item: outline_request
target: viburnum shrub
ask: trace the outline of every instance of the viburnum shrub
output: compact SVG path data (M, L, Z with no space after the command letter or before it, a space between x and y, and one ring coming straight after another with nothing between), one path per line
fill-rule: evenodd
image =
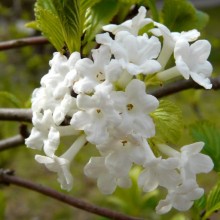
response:
M139 166L142 170L137 180L139 187L145 192L150 192L160 187L166 189L167 193L166 197L160 201L156 208L157 213L161 214L169 212L172 207L180 211L185 211L192 207L194 200L199 199L205 191L197 183L197 174L210 172L213 168L213 163L210 156L200 153L204 146L204 142L188 143L179 149L167 140L163 134L168 132L175 132L181 122L181 117L177 116L177 122L173 122L172 113L167 119L166 105L171 108L177 108L159 100L147 91L152 82L165 82L176 77L182 77L187 80L191 79L206 89L211 89L212 85L209 78L212 72L212 66L207 59L210 53L211 46L208 40L199 40L200 32L194 29L189 31L177 32L172 32L163 24L156 22L150 18L146 18L146 9L142 6L135 17L120 24L111 24L103 26L104 32L95 36L98 47L91 50L91 57L84 57L78 52L72 52L68 57L59 52L55 52L49 63L50 68L47 74L42 77L39 88L35 89L32 96L33 126L31 133L25 142L28 147L42 151L42 155L37 154L35 158L37 162L43 164L51 171L56 172L62 189L71 190L74 185L74 179L70 169L76 155L89 141L99 152L98 156L91 156L83 171L86 176L97 181L97 186L103 194L111 194L115 191L116 187L129 188L132 183L129 173L134 166ZM75 137L73 143L69 146L60 145L61 140L69 136ZM164 128L160 129L160 124L169 124ZM174 61L172 66L170 60Z

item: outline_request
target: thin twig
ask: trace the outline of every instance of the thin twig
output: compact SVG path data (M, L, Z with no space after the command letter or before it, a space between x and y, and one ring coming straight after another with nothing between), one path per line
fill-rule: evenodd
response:
M5 50L17 48L31 45L40 45L47 44L49 42L45 37L39 36L35 36L37 37L30 37L17 39L8 41L0 42L0 51Z
M25 137L26 139L30 134L29 132L26 124L21 124L19 127L19 133L21 133L12 137L1 140L0 141L0 151L2 151L10 149L17 147L18 147L24 144Z
M199 85L192 80L183 80L175 82L166 85L161 88L155 90L149 93L151 94L158 98L159 98L173 94L177 93L184 90L191 89L205 89ZM32 116L32 114L31 109L7 108L0 108L0 120L19 121L27 122L31 122ZM211 78L212 85L213 85L211 90L219 90L220 88L220 76L217 77L212 79ZM68 124L68 123L69 118L64 124ZM210 90L205 90L208 91Z
M11 108L0 108L0 120L16 121L31 122L32 118L32 113L31 109L27 109Z
M59 192L47 187L35 183L16 176L12 176L13 172L6 170L1 169L0 172L0 183L7 185L12 184L25 188L35 191L60 201L69 205L83 210L92 213L111 219L120 220L142 220L139 218L133 217L125 215L121 213L113 211L109 209L100 207L86 202L80 199Z
M1 140L0 143L0 151L8 150L9 149L20 146L20 145L24 144L24 138L20 135L16 135L16 136Z
M189 80L183 80L175 82L173 82L164 86L164 87L157 89L149 93L151 94L158 98L164 97L169 95L177 93L184 90L191 89L204 89L203 87L199 85L191 79ZM219 90L220 88L220 76L211 79L212 86L212 90ZM208 89L207 91L209 91Z

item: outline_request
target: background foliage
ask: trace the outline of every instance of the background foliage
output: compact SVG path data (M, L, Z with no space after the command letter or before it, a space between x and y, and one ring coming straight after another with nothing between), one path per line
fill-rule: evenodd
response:
M36 21L28 24L29 28L33 26L36 30L26 28L24 24L34 20L34 0L2 0L0 4L0 41L4 41L24 37L40 35L39 29L45 34L54 45L45 45L33 47L26 47L0 52L0 107L30 107L30 97L33 89L39 86L40 79L48 70L48 61L55 50L63 51L63 41L71 52L80 49L83 54L87 54L94 45L93 38L103 24L110 22L122 22L127 15L131 3L140 3L151 6L152 1L129 1L123 0L117 1L113 0L103 1L76 1L86 5L82 6L74 5L82 9L73 22L72 16L77 16L69 9L67 16L62 17L63 13L47 4L51 1L38 1L38 6L35 5ZM183 112L183 123L185 128L179 141L171 140L178 146L200 140L206 142L205 152L214 158L216 173L212 173L207 179L205 175L200 175L200 183L208 192L212 189L208 195L196 203L192 210L182 214L175 211L163 216L155 215L154 210L157 200L163 196L156 191L144 195L134 183L130 190L119 189L111 196L103 196L97 189L95 182L84 177L82 173L83 168L90 155L95 153L89 147L80 153L77 157L72 170L75 178L74 188L69 194L84 198L97 204L104 205L129 214L157 220L169 219L176 220L199 219L198 214L206 208L207 212L203 217L207 217L220 207L220 187L218 181L220 145L220 136L219 131L220 121L219 116L220 108L219 95L220 91L201 91L189 90L167 97L165 102L175 101ZM93 216L32 192L14 187L0 189L0 219L12 220L17 219L39 219L58 220L78 218L83 219L100 220L105 218ZM220 41L219 21L220 17L220 7L201 9L209 15L209 23L207 14L197 11L192 7L186 5L185 1L172 0L173 4L165 0L165 6L159 15L154 7L151 12L155 20L161 19L171 29L177 31L191 29L195 26L201 30L208 21L208 25L202 30L202 38L208 39L213 46L210 60L214 67L214 76L218 75L220 71L219 59ZM23 146L0 153L0 167L15 169L17 174L56 189L60 190L54 174L49 172L34 161L34 151ZM12 136L18 133L20 123L10 122L0 122L0 139ZM68 20L72 25L73 29L66 29L64 24ZM131 174L134 179L140 171L137 167ZM57 38L51 38L50 31L57 33ZM86 12L86 8L97 3L93 8ZM58 26L50 27L50 23L57 22ZM213 215L212 219L218 219L220 215ZM60 5L58 10L68 10ZM47 24L40 19L49 19ZM81 39L82 45L75 44ZM169 13L175 19L170 19ZM83 36L83 30L88 31ZM66 1L69 5L73 1ZM78 24L74 23L78 18ZM71 42L69 36L73 36ZM83 23L81 17L85 18ZM179 13L182 9L183 13Z

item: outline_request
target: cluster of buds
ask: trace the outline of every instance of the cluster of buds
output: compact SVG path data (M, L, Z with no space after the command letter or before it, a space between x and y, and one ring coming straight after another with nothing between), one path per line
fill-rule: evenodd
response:
M110 194L114 192L117 186L127 188L131 186L130 171L134 165L143 167L138 179L138 185L145 192L150 192L160 186L167 190L167 195L165 199L160 201L156 209L158 213L162 214L167 212L173 207L181 211L187 210L193 205L193 201L201 197L204 192L197 184L196 177L197 173L206 173L212 170L213 162L208 156L201 153L204 143L200 142L185 146L178 151L162 143L156 145L157 151L161 152L161 156L156 155L147 140L155 136L155 125L151 114L160 106L157 98L146 93L146 83L140 80L139 74L146 76L152 75L162 82L181 75L186 79L191 78L200 85L207 89L212 87L209 78L212 71L212 66L207 60L211 48L209 42L205 40L197 40L200 34L197 30L179 33L170 32L167 27L146 17L146 11L145 7L140 7L139 12L134 18L119 25L107 25L102 28L107 32L96 35L96 42L101 46L91 51L92 58L82 58L79 52L72 53L69 58L57 52L49 63L51 67L49 71L41 80L41 87L34 90L32 98L33 126L30 136L26 140L26 146L43 151L45 155L36 155L35 159L40 163L45 165L48 169L58 174L58 179L63 189L70 190L73 185L73 177L70 170L70 166L75 156L88 142L96 147L99 156L91 157L83 169L86 176L96 179L98 188L105 194ZM59 142L67 136L71 136L74 141L68 148ZM168 69L164 69L172 55L175 61L175 66Z

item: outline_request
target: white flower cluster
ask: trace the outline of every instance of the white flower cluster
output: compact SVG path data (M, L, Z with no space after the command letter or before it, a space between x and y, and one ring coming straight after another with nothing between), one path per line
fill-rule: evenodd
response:
M212 66L207 60L210 50L210 44L205 40L199 40L192 44L199 36L199 32L195 30L179 33L172 33L165 26L145 17L146 9L141 7L137 16L119 25L110 25L104 26L104 30L112 33L114 38L107 33L97 35L96 40L100 47L92 51L92 58L81 58L79 52L74 52L68 59L59 53L54 53L54 57L50 62L51 69L41 80L41 87L34 91L32 99L33 121L34 126L30 135L26 140L27 147L43 150L46 156L36 155L35 159L40 163L44 164L50 170L58 173L58 179L63 189L70 190L73 184L73 179L70 169L70 164L81 148L88 142L96 146L101 156L91 157L83 170L86 176L96 179L99 189L105 194L112 194L117 186L124 187L130 187L131 183L129 172L134 164L144 167L138 179L138 184L145 192L149 192L160 186L168 190L165 200L160 201L156 209L158 213L166 213L173 207L181 211L189 209L192 205L194 200L198 199L203 193L203 189L199 187L196 181L196 174L209 172L213 167L213 163L209 157L200 153L204 144L200 142L182 147L180 152L161 144L156 147L165 157L156 157L148 143L148 138L155 136L155 127L154 122L150 115L159 105L157 98L145 92L145 83L138 79L137 74L145 75L154 74L161 80L166 80L180 74L187 80L191 76L194 81L208 89L212 88L209 78L212 71ZM64 153L59 153L60 139L65 136L75 136L74 142ZM164 70L169 59L173 53L177 65L170 69ZM142 36L137 34L149 23L155 26Z

